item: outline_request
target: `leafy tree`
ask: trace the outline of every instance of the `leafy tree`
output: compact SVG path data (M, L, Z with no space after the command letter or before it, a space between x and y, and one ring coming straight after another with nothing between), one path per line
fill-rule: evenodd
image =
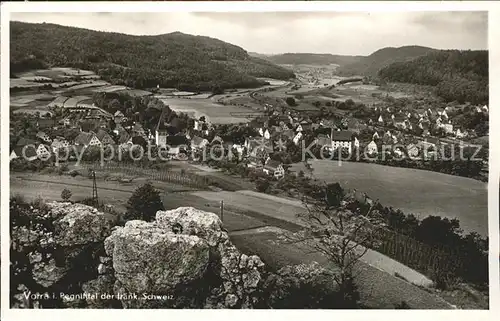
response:
M64 201L68 201L71 197L72 196L72 192L69 189L65 188L64 188L61 193L61 197Z
M351 196L346 194L339 184L329 184L324 188L320 188L317 192L322 192L323 196L310 197L304 194L302 199L306 208L305 212L298 215L303 223L304 229L295 233L287 233L282 236L281 240L288 243L302 242L312 250L322 254L338 269L333 276L333 280L339 287L343 301L350 302L357 299L353 292L354 279L355 277L353 268L360 258L365 255L369 247L374 247L378 241L376 235L382 225L380 215L373 205L366 210L361 210L356 204L356 200Z
M296 106L296 102L294 98L292 97L287 97L285 101L288 105L294 107L292 106Z
M153 220L157 211L165 209L161 199L160 192L153 187L151 183L147 183L142 186L136 189L133 194L128 201L127 206L127 211L125 215L125 220L132 220L136 219L140 220L151 221Z
M269 189L270 185L270 183L267 179L263 178L261 178L256 181L256 188L258 192L265 192Z

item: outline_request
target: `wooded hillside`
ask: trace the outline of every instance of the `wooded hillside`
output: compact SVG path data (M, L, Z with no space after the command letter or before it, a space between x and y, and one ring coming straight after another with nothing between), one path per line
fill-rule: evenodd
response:
M406 62L402 62L394 63L380 70L379 74L380 78L388 81L412 83L416 84L436 86L437 94L447 101L470 102L474 104L487 104L489 96L488 92L489 88L488 83L489 79L488 70L488 51L479 51L439 50Z
M11 72L15 73L27 69L57 66L70 66L92 70L114 84L121 84L136 88L160 87L174 87L185 90L210 90L216 86L224 88L255 87L263 84L254 77L266 77L286 80L295 76L293 72L256 57L250 57L246 51L239 47L213 38L189 35L178 32L154 36L136 36L68 27L52 24L35 24L16 22L11 22Z

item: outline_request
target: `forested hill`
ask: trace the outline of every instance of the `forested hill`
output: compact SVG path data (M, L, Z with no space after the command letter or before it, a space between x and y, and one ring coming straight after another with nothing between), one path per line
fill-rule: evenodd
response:
M281 54L269 56L267 59L272 62L278 64L317 64L321 65L336 64L340 66L353 63L361 60L364 56L353 56L339 55L325 54L303 53L284 53L286 54Z
M478 51L440 50L428 54L407 62L394 63L380 70L379 77L388 81L412 83L417 84L436 86L437 94L447 101L458 101L462 103L468 101L474 104L487 104L489 96L488 90L489 74L488 51Z
M436 50L431 48L419 46L404 46L397 48L389 47L378 50L368 56L363 58L358 61L345 65L341 65L337 71L339 75L346 76L376 76L379 70L393 63L407 61Z
M135 36L115 33L101 32L52 24L34 24L18 22L11 22L11 72L17 72L29 68L41 68L47 66L73 66L94 71L108 81L137 88L160 87L175 87L186 90L209 90L218 86L223 88L256 87L263 83L254 77L266 77L280 79L287 79L295 77L294 73L265 60L249 56L246 51L239 47L213 38L183 34L178 32L154 36Z

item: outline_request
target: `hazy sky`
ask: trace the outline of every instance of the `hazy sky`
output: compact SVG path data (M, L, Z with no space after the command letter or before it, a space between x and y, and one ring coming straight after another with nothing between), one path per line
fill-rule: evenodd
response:
M397 47L407 45L419 45L442 49L487 49L487 32L488 28L486 12L412 12L374 13L281 12L239 13L177 13L11 13L11 20L30 22L45 22L104 31L110 31L138 35L153 35L178 31L191 34L209 36L240 46L248 51L263 53L308 52L354 55L367 55L383 47Z

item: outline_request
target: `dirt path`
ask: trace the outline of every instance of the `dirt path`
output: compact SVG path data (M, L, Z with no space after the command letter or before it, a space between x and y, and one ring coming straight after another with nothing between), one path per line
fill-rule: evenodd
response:
M296 215L304 211L304 208L295 202L255 192L248 193L234 192L208 192L203 191L190 193L208 200L224 200L224 203L235 207L239 209L256 212L264 216L267 216L301 226L303 223L298 219ZM363 256L361 260L377 269L384 271L392 275L399 274L410 282L418 285L427 287L432 285L432 281L422 274L378 252L368 249L367 253Z

